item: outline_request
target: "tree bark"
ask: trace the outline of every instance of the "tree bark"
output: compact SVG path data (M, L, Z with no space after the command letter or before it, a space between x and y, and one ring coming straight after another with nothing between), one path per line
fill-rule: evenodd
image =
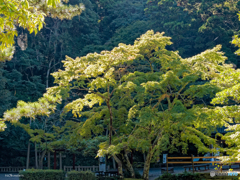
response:
M73 154L73 170L75 170L75 161L76 157L75 159L75 154Z
M60 170L62 170L62 153L60 151L59 156L59 160Z
M48 169L52 169L50 167L50 151L48 151Z
M37 149L37 145L35 141L35 168L38 169L38 160Z
M110 116L109 129L109 145L111 145L112 135L113 126L112 128L113 117L112 112L109 100L107 103L107 105L109 110Z
M40 169L43 169L43 159L47 151L45 149L42 153L39 164Z
M113 169L116 169L116 162L114 158L112 156L113 165Z
M127 167L131 174L131 178L135 178L135 174L132 164L130 162L127 151L125 149L124 151L124 156L127 162Z
M54 152L54 169L56 169L56 149Z
M111 145L112 135L113 128L112 125L113 121L113 117L111 108L109 100L108 99L107 104L109 110L110 116L109 131L109 146ZM122 163L120 159L116 157L118 156L114 155L113 156L113 157L117 163L118 165L118 171L120 178L124 178L122 166Z
M157 144L162 135L162 131L161 130L159 134L158 132L158 134L151 147L150 147L148 152L147 155L146 159L144 164L143 177L144 180L148 180L149 178L149 172L151 160L155 150L155 147Z
M29 140L28 145L27 158L26 165L26 169L29 169L29 164L30 150L30 142Z
M122 163L120 159L115 155L113 155L113 157L117 163L118 165L118 171L120 178L124 178L122 166Z
M147 156L144 164L143 177L144 180L148 180L149 178L149 173L150 165L153 154L153 150L152 146L149 150L149 153L148 151Z
M28 143L27 159L26 164L26 169L29 169L29 165L30 153L30 140ZM30 124L29 122L31 128L31 117L30 119Z

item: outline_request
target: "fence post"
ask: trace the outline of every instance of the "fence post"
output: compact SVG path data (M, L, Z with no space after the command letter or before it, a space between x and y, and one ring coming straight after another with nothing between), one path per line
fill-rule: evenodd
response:
M168 172L168 153L166 156L167 169L167 174Z
M191 158L192 164L193 172L194 174L194 164L193 159L193 155L191 153L192 160Z

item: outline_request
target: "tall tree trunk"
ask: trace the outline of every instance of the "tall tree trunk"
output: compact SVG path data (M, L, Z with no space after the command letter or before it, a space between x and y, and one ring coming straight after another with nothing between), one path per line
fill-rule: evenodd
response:
M158 134L152 145L149 149L148 154L147 152L147 156L144 164L143 177L144 180L148 180L149 178L149 172L151 160L155 151L156 151L155 147L160 139L161 139L163 130L161 130Z
M112 110L110 104L110 100L108 100L107 103L108 108L110 115L109 131L109 146L111 145L112 137L113 126L112 125L113 121L113 117ZM113 154L113 158L114 158L118 165L118 171L120 178L124 178L122 166L122 163L120 159L116 157L118 156L114 155Z
M62 170L62 153L60 151L59 156L59 164L60 168L58 169Z
M30 150L30 140L28 143L27 157L26 165L26 169L29 169L29 164Z
M38 169L41 169L41 163L40 165L41 157L41 152L39 150L38 155Z
M147 156L144 164L143 177L144 180L148 180L149 178L149 172L151 160L154 152L153 153L153 149L152 146L149 150L149 153L148 151Z
M39 164L39 168L42 169L43 169L43 159L47 151L45 149L42 153Z
M35 141L35 168L38 169L38 160L37 149L37 145Z
M114 158L112 156L113 165L113 169L116 169L116 162Z
M111 145L112 135L113 126L112 128L113 117L112 112L109 100L107 103L107 105L109 110L110 116L109 129L109 145Z
M127 162L127 167L131 174L131 178L135 178L135 174L132 164L130 162L127 151L124 149L124 156Z
M26 165L26 169L29 169L29 165L30 153L30 140L28 143L27 157ZM30 124L29 122L31 128L31 117L30 119Z
M124 178L123 174L122 163L120 159L115 155L113 155L113 159L114 158L118 165L118 171L120 178Z
M50 151L48 151L48 169L52 169L50 167Z
M51 65L53 60L51 59L49 63L48 70L47 68L46 81L46 88L48 88L49 84L49 76L51 68Z

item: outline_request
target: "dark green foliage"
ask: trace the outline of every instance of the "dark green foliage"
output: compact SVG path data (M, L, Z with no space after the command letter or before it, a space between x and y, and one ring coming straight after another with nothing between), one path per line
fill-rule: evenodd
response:
M137 178L142 178L142 177L138 170L134 169L136 179ZM124 177L127 178L131 178L131 175L129 171L124 171Z
M197 173L194 174L190 173L185 173L176 175L174 174L166 173L164 174L158 178L156 179L159 180L201 180L200 175Z
M26 162L27 147L27 143L26 139L30 138L29 137L29 136L22 128L13 126L9 123L7 123L7 127L5 131L0 134L0 160L0 166L2 167L15 166L25 166ZM32 154L34 153L32 148ZM32 163L31 166L33 165Z
M223 44L223 50L228 58L228 62L236 63L239 67L239 58L233 53L237 50L229 43L232 39L232 36L240 29L240 25L237 14L239 10L239 6L236 5L238 1L219 0L213 1L191 0L193 1L179 0L178 1L172 0L148 0L148 5L146 9L146 13L150 15L151 21L155 22L153 26L151 26L155 31L166 32L166 35L172 37L173 45L171 48L174 50L179 50L181 57L189 57L201 52L205 50L213 47L218 44Z
M67 173L68 180L95 180L96 178L94 173L90 171L72 171Z
M2 68L4 68L4 64L2 63L0 63L0 103L1 101L0 106L0 116L2 116L5 110L6 111L9 107L10 109L11 103L11 101L13 97L12 98L11 92L6 86L6 85L9 80L10 79L7 79L4 75L5 70Z
M30 169L25 171L21 171L19 172L20 178L20 180L64 180L65 176L64 178L64 172L61 170L42 170Z
M96 180L119 180L121 178L117 177L96 177Z

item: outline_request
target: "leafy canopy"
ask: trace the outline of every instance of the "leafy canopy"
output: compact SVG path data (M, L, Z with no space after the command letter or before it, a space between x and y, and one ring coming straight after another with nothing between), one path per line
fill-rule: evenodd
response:
M45 16L49 16L55 18L57 17L61 19L70 19L75 16L80 15L84 8L83 4L73 6L64 4L61 0L46 0L41 1L37 0L2 0L0 3L0 15L1 13L0 22L0 61L10 60L12 58L14 51L14 37L19 35L17 31L16 26L22 27L28 30L31 34L34 30L35 34L43 28L44 20ZM65 0L64 2L66 3L69 1Z

